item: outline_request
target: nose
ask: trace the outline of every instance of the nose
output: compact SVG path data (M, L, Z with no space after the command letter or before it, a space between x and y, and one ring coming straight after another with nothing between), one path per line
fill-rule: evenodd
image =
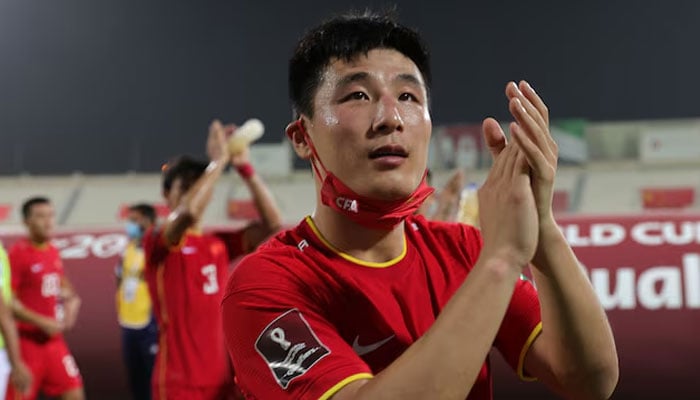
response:
M377 111L372 127L374 132L382 134L389 134L395 132L403 132L404 128L404 123L398 108L398 100L390 96L386 95L380 98L378 102Z

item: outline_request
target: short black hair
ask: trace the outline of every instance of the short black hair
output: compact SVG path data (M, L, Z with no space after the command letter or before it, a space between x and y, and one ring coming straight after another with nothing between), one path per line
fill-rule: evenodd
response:
M25 220L28 219L31 213L33 206L43 204L52 204L49 198L42 196L36 196L28 199L23 203L21 210L22 215Z
M162 188L165 192L169 192L175 180L179 177L182 181L183 190L189 189L204 173L208 165L208 163L198 160L188 156L179 156L169 162L164 166L162 176Z
M310 30L299 42L290 60L288 74L289 94L296 119L302 114L313 117L313 100L325 69L333 59L350 61L359 55L365 55L374 49L394 49L413 61L422 74L429 96L431 79L429 53L425 43L416 31L396 22L390 12L379 14L366 11L362 13L352 12L337 16Z
M136 212L142 215L152 223L155 223L157 216L155 208L152 205L144 203L133 204L127 209L131 212Z

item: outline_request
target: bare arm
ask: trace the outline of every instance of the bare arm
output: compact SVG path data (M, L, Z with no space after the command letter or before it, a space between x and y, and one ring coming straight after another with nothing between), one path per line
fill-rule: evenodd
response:
M533 277L537 286L541 306L543 329L540 337L536 339L524 361L525 369L567 398L576 399L606 399L611 396L618 379L617 353L612 332L604 311L588 279L562 234L555 225L539 234L541 245L534 260Z
M387 398L416 399L436 398L445 399L464 399L468 395L491 348L508 306L522 267L527 264L536 247L537 218L528 176L522 169L524 158L514 146L509 146L497 160L487 180L479 192L480 202L485 205L481 213L484 242L484 246L478 261L463 284L443 309L433 325L422 338L417 341L386 369L370 380L357 381L342 389L334 396L335 400L366 398L379 399Z
M282 224L282 220L281 213L272 195L267 186L259 175L256 172L250 179L244 180L251 194L255 205L261 217L262 226L268 234L270 234L280 229Z
M176 209L172 210L163 227L163 232L166 244L172 246L179 243L187 229L191 227L200 220L210 201L216 183L228 163L230 157L226 143L223 127L219 121L214 121L210 126L207 150L210 162L204 173L183 196L181 203Z
M269 189L263 180L254 170L250 165L249 156L249 148L245 148L241 153L233 155L231 161L232 165L237 168L250 193L256 208L261 218L260 224L251 225L245 232L247 242L251 248L255 248L262 241L281 228L282 224L282 218L281 213Z
M30 386L31 380L31 374L21 358L19 344L19 340L17 331L10 307L8 307L4 300L0 296L0 332L4 339L7 352L12 371L11 370L10 382L21 392L26 393Z
M455 212L459 203L460 192L464 184L464 174L461 170L457 170L451 177L437 198L437 208L435 213L431 218L438 221L453 221L455 217Z
M40 314L26 307L17 299L13 299L12 306L13 315L14 315L16 319L23 321L35 326L40 329L49 336L53 336L63 331L63 324L53 319Z
M72 329L76 322L80 307L82 302L70 281L64 276L62 280L62 284L60 297L62 298L65 313L64 322L65 329Z
M0 298L0 331L5 342L10 363L13 367L21 361L18 340L18 336L16 326L10 309L2 298Z
M533 192L537 203L539 224L538 245L533 261L533 274L538 290L541 306L543 330L532 346L525 359L525 368L563 396L572 399L606 399L610 397L617 383L619 371L616 349L611 329L604 311L588 279L554 220L552 209L553 185L557 163L558 149L549 132L549 116L545 104L527 83L521 82L519 86L512 83L506 88L506 94L510 100L510 110L518 123L510 127L515 141L527 156L532 173Z

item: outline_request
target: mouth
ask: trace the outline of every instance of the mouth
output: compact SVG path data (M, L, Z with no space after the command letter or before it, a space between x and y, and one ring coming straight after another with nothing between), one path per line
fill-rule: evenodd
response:
M369 156L370 159L376 159L386 157L393 157L408 158L408 152L403 146L394 144L395 145L387 145L379 147L370 151Z

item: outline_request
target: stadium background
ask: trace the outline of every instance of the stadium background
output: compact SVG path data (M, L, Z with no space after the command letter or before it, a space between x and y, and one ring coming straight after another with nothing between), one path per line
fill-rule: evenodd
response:
M695 195L700 186L700 112L698 102L700 55L695 49L699 31L700 2L634 2L450 2L401 1L397 9L402 21L422 31L433 52L433 117L435 128L430 162L438 188L453 168L465 169L469 181L481 182L490 163L479 138L477 122L488 115L508 120L503 91L506 80L528 78L549 104L563 160L557 186L557 217L608 309L621 356L621 380L615 399L667 398L690 399L700 396L692 378L697 376L693 361L699 356L700 310L700 206ZM240 123L251 117L261 118L268 128L264 139L253 148L254 163L265 176L290 226L312 210L311 179L303 164L294 161L281 137L290 113L286 97L286 61L297 38L309 27L334 11L387 3L214 1L191 3L121 1L108 3L69 1L46 2L0 0L0 236L7 245L21 229L17 207L26 196L45 193L55 200L61 225L60 236L68 274L85 300L78 328L67 335L85 378L88 399L126 398L118 328L113 303L113 268L123 240L120 217L123 204L136 200L159 201L158 171L162 162L179 153L202 155L207 123L214 117ZM239 226L252 216L243 188L229 175L220 184L205 218L209 225ZM496 377L496 398L548 398L537 384L518 384L506 370Z

